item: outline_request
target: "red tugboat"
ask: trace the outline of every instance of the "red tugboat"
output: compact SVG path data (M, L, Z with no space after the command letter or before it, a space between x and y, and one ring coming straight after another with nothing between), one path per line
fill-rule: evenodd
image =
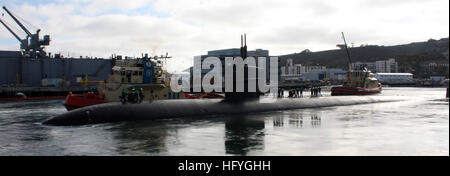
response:
M64 105L68 111L87 106L91 106L92 105L105 103L104 99L99 95L94 93L95 92L90 92L82 94L73 94L70 91L65 100L65 101Z
M380 93L382 89L382 85L374 76L365 66L361 66L360 70L353 70L351 65L351 61L349 51L345 39L343 32L342 34L349 61L350 66L350 70L347 74L347 79L342 86L338 87L331 87L331 96L342 95L368 95L373 94Z
M356 71L352 71L347 73L347 79L343 86L341 87L332 87L331 90L331 94L332 96L341 95L368 95L373 94L380 93L382 89L382 86L369 70L368 71L365 67L360 70Z

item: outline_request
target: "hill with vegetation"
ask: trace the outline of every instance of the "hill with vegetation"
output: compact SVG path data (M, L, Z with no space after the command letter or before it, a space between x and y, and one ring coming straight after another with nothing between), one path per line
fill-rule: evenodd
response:
M399 67L399 72L411 72L416 75L423 75L425 70L422 66L433 62L442 63L448 63L449 43L449 37L438 40L431 39L424 42L416 42L408 44L391 46L366 45L358 47L350 47L349 50L352 62L373 62L379 60L385 60L393 57L398 63ZM324 65L330 68L339 68L348 69L348 59L347 54L343 45L337 45L340 49L312 52L307 49L299 53L285 55L279 56L281 65L285 65L287 59L293 59L295 64L310 65ZM448 78L448 66L446 69Z

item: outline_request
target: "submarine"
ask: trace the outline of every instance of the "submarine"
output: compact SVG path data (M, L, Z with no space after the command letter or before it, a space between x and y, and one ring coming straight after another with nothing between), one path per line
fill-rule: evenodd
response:
M122 104L119 102L108 103L89 106L74 110L54 117L42 123L46 125L63 126L71 126L126 121L151 120L162 119L192 117L196 117L212 115L244 114L264 112L309 108L313 108L362 104L402 101L399 97L379 96L350 96L340 97L334 96L332 97L298 98L284 98L278 99L274 102L270 103L262 103L258 100L254 100L234 102L227 101L223 99L190 99L168 100L162 100L150 102L146 102L139 104Z
M126 121L151 120L190 117L196 117L216 115L243 114L297 109L308 108L313 108L362 104L386 102L401 101L398 97L378 96L315 97L309 98L283 98L271 99L274 101L265 102L259 97L265 93L249 91L249 80L252 79L246 70L248 70L248 64L244 68L244 91L238 91L236 87L236 68L233 69L233 89L229 92L225 92L225 99L186 99L168 100L148 101L136 104L124 104L120 102L114 102L94 105L81 108L53 117L43 122L44 125L67 126L82 125L102 123ZM247 58L247 49L245 33L241 38L241 49L240 57Z

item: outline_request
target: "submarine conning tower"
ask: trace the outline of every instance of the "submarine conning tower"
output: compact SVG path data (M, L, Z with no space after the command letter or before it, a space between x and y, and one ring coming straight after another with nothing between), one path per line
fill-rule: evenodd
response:
M236 84L237 79L236 79L238 75L236 73L236 65L233 65L233 91L231 92L225 92L225 101L230 102L239 102L253 100L258 99L262 93L258 91L260 90L256 86L256 92L250 92L249 89L249 80L252 79L257 79L258 75L256 75L256 78L249 77L248 71L249 67L246 63L244 66L244 75L243 73L244 79L244 91L242 92L238 92L236 88L237 82ZM248 55L247 55L246 34L242 34L241 37L240 57L244 59L246 59Z

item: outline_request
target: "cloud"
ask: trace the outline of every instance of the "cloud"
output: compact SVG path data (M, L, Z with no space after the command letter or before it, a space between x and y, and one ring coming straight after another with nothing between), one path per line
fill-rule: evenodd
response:
M362 7L369 8L386 8L403 6L407 6L413 4L422 4L422 5L427 3L434 2L442 3L444 1L438 0L429 0L426 2L425 2L422 0L394 0L396 1L388 0L365 0L367 1L362 1L358 2Z
M247 33L249 49L263 48L268 49L272 55L288 54L308 49L315 51L330 49L335 49L335 44L342 43L341 32L345 32L348 42L357 45L366 44L393 45L449 36L449 5L447 0L418 1L396 1L350 0L345 2L328 0L310 1L291 1L267 0L253 1L231 0L194 0L190 1L180 0L133 0L127 1L111 0L58 0L53 2L41 1L22 1L6 0L5 4L16 14L42 29L41 34L51 34L52 41L47 50L53 53L60 52L74 56L89 55L100 57L108 57L113 53L133 56L139 56L143 53L162 55L167 52L174 57L168 64L169 71L181 70L192 65L192 56L204 54L209 50L240 47L240 34ZM4 29L0 29L0 40L9 41L12 36ZM12 45L18 49L18 43L2 44L1 49L10 49Z

